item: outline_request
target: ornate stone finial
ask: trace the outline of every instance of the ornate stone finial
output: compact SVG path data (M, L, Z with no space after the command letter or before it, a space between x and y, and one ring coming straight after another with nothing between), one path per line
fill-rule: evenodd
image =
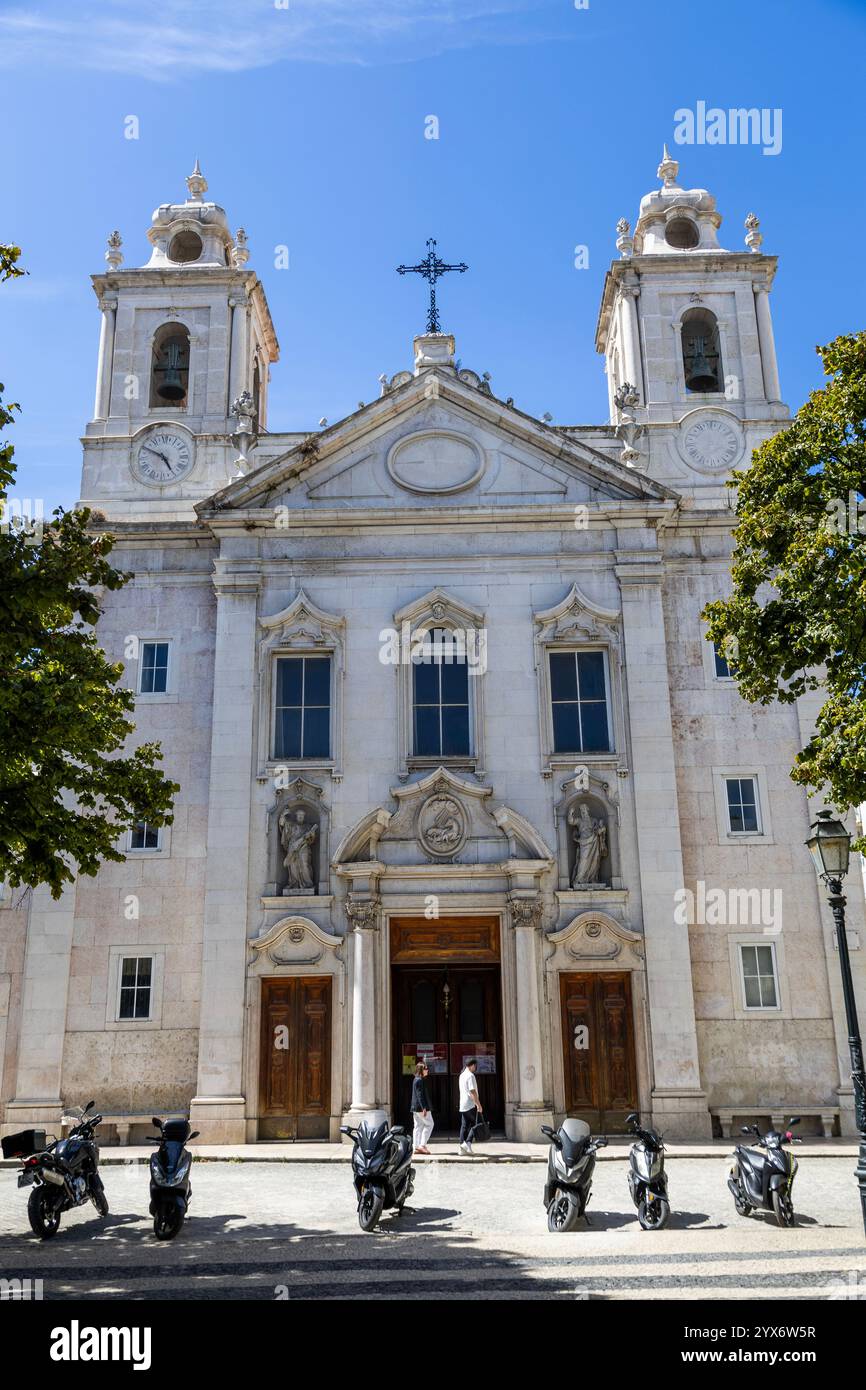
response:
M672 159L665 144L663 148L663 157L657 171L657 176L663 180L663 184L667 188L676 186L676 181L679 170L679 164L676 160Z
M482 375L482 379L479 388L484 394L492 395L491 380L491 374L486 370Z
M752 253L758 253L763 240L763 235L759 232L760 222L757 216L753 213L749 213L746 218L744 224L747 230L747 234L745 238L745 243Z
M231 408L232 415L239 420L255 418L255 406L253 398L251 394L248 390L244 390L232 403Z
M616 246L622 257L626 257L632 254L634 246L634 241L630 234L630 224L627 218L621 217L616 224L617 237Z
M119 268L123 262L122 245L122 239L118 230L114 230L109 236L107 240L107 250L105 254L105 259L108 265L109 269L114 270Z
M203 195L207 190L208 186L206 179L202 175L198 158L196 159L194 168L190 176L187 177L186 182L191 201L201 202Z
M614 394L613 400L618 409L632 408L637 407L640 403L640 394L637 388L629 382L623 382Z
M241 269L248 263L250 256L247 234L243 228L238 228L231 254L233 267L236 269Z
M231 413L236 419L238 428L231 436L239 451L238 457L234 462L239 468L239 473L235 476L244 476L249 459L248 457L254 447L256 439L256 409L254 400L250 392L245 389L231 404Z

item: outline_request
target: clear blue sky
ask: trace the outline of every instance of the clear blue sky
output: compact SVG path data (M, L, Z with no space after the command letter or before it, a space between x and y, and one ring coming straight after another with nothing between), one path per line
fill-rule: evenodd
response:
M593 335L605 268L613 256L616 218L636 219L639 198L653 187L663 141L672 139L678 107L781 107L784 144L776 157L755 146L679 146L681 184L710 188L723 215L721 243L739 249L747 212L761 216L765 250L782 258L772 298L784 396L794 409L820 380L814 345L865 326L863 277L857 266L864 221L866 3L862 0L731 0L716 6L641 0L508 0L323 0L165 1L155 8L133 0L33 0L21 9L4 2L0 14L0 77L4 146L2 239L21 243L30 278L0 287L0 378L24 412L14 430L20 494L69 505L78 495L81 432L92 411L99 317L88 275L104 268L105 237L116 226L122 233L127 265L143 264L150 249L144 237L155 205L185 197L184 178L198 156L214 197L251 238L252 262L264 281L283 352L273 372L269 423L272 430L314 428L322 415L333 421L378 393L377 376L411 365L411 339L423 325L424 286L393 267L420 258L429 235L447 260L467 260L471 272L442 284L443 320L465 365L491 372L495 393L561 424L604 421L607 390ZM274 269L274 246L290 247L290 270ZM589 246L589 270L574 269L574 246ZM140 139L124 139L126 116L139 117ZM428 115L440 119L440 139L423 138Z

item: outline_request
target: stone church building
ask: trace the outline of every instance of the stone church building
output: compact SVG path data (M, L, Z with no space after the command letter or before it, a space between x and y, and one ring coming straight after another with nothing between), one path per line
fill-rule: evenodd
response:
M134 578L103 598L99 639L136 694L136 740L161 742L165 773L180 785L171 826L138 825L124 842L125 857L62 895L7 889L0 905L0 1099L5 1132L38 1122L56 1131L63 1106L94 1098L121 1140L145 1134L151 1113L189 1111L203 1143L339 1137L340 1122L379 1110L404 1123L415 1060L427 1058L439 1134L456 1128L456 1076L466 1056L478 1057L480 1094L495 1128L520 1141L569 1112L610 1133L636 1108L673 1137L699 1137L795 1107L811 1132L854 1132L844 1015L831 922L804 844L814 809L787 773L813 722L816 700L763 709L744 703L699 617L706 602L728 591L732 512L723 480L785 422L769 299L777 267L751 214L740 249L722 249L715 198L682 185L667 151L633 228L621 219L595 331L608 383L609 423L582 427L535 418L514 404L519 388L462 365L447 331L416 336L413 360L375 386L375 400L314 433L271 430L267 389L279 342L243 230L233 234L197 165L184 200L156 208L146 264L128 268L116 232L94 285L101 317L95 407L84 437L81 499L117 538L114 562ZM852 955L861 1003L866 999L862 883L854 871L847 880Z

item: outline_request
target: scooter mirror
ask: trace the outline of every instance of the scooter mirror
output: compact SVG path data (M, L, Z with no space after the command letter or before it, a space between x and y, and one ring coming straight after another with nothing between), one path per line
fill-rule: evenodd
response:
M200 1131L193 1131L188 1137L187 1143L196 1138L199 1137Z
M789 1126L798 1125L801 1121L801 1117L797 1116L789 1118Z
M640 1116L636 1113L632 1113L627 1116L626 1120L626 1124L630 1126L633 1125L639 1124Z
M157 1117L153 1116L152 1121L154 1127L160 1130L162 1129L162 1124L161 1120Z
M743 1135L752 1133L752 1127L748 1126L744 1126L740 1128Z
M86 1113L95 1107L95 1100L90 1100L87 1104L85 1108L85 1113Z

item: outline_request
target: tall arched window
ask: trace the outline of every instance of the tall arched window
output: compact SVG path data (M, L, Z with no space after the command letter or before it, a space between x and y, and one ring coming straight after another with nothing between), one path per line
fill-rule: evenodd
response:
M682 352L686 389L691 392L704 393L722 392L723 388L723 373L718 324L713 312L702 308L688 310L682 320Z
M168 406L185 408L187 404L189 381L190 351L189 333L186 327L178 322L161 325L154 336L152 358L150 394L149 403L151 407Z

